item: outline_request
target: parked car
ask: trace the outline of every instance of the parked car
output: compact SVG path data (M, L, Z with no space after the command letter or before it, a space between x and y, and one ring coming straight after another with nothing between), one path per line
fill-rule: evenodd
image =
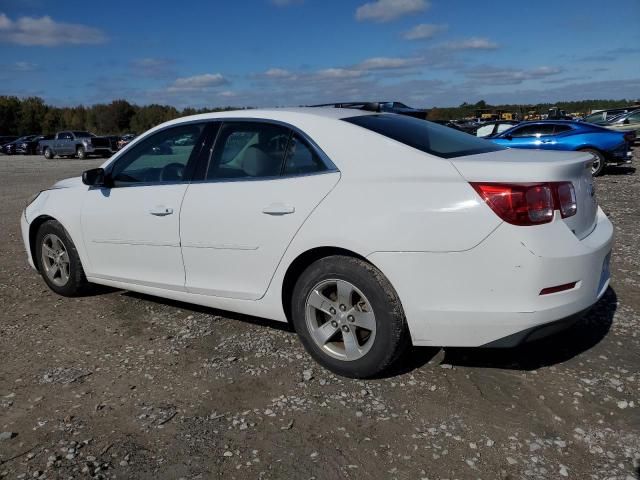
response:
M584 117L582 121L599 125L605 125L614 118L629 112L637 109L639 107L624 107L622 108L618 108L601 110L597 112L592 113Z
M0 150L1 152L1 147L7 143L11 142L17 139L19 137L15 136L0 136Z
M340 375L370 378L392 365L410 345L447 346L511 346L567 326L604 294L608 285L613 226L596 203L590 169L592 155L579 152L525 151L505 148L449 128L402 115L333 108L309 108L218 112L173 120L148 131L100 167L85 171L81 178L65 179L30 199L20 221L28 259L55 293L67 296L83 294L92 282L293 324L308 352L324 366ZM192 146L174 147L173 155L152 155L153 149L189 134L199 137Z
M136 136L135 134L125 134L120 137L120 138L117 143L117 148L120 149L122 148L132 141Z
M30 155L34 155L38 153L38 148L40 141L45 140L50 140L54 138L54 135L36 135L29 139L24 140L16 143L15 150L16 154Z
M477 137L487 138L496 135L505 131L520 123L521 122L509 120L500 120L480 124L475 133Z
M392 101L384 101L380 102L349 102L314 105L311 107L326 107L343 108L356 109L374 112L378 112L395 113L422 119L426 119L428 111L423 109L418 109L408 106L402 102Z
M449 120L428 120L431 122L448 127L459 131L463 130L455 123Z
M633 132L637 138L640 137L640 109L639 109L616 117L606 124L605 127L609 129L621 132Z
M99 137L89 132L83 131L65 131L58 132L53 140L45 140L40 142L40 147L45 158L52 159L57 155L62 156L76 156L81 159L83 159L90 155L99 155L107 158L117 151L117 137Z
M0 149L1 152L8 155L13 155L19 153L18 151L19 145L30 141L36 137L36 135L27 135L19 138L10 142L4 144Z
M629 146L633 140L633 134L615 132L599 126L583 122L571 121L540 121L536 122L524 122L491 138L494 143L511 148L578 151L588 152L592 154L594 159L592 167L592 172L594 176L602 174L606 165L619 165L631 162L633 156Z

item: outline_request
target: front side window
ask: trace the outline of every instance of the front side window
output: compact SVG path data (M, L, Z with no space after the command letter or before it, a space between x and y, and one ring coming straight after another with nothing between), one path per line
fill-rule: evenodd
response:
M451 158L503 150L504 148L494 143L454 129L431 122L407 116L392 114L374 114L345 118L344 121L354 124L422 151L443 158Z
M190 159L198 154L202 143L203 131L205 127L204 123L175 126L156 133L142 140L117 161L110 173L115 186L124 186L142 183L155 183L178 182L185 180L185 172Z
M280 175L291 133L288 128L273 124L257 122L229 122L222 125L218 134L214 150L206 176L207 180L246 178L256 178L275 177Z

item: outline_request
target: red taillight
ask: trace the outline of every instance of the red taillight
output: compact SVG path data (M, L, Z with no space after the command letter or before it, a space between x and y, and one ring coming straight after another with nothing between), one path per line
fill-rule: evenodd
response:
M571 182L552 182L533 184L499 183L485 183L471 182L472 186L498 216L508 223L521 226L527 226L548 223L553 219L554 210L559 209L563 218L574 215L577 211L575 191Z
M558 202L557 206L560 211L563 218L566 218L575 215L577 211L577 205L575 191L572 183L569 182L555 183Z

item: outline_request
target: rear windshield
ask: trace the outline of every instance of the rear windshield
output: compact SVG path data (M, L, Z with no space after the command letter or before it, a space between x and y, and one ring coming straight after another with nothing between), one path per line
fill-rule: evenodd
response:
M391 114L379 114L351 117L342 120L362 127L417 149L442 158L451 158L503 150L505 148L491 142L454 129L449 127L436 124L428 121L406 116Z

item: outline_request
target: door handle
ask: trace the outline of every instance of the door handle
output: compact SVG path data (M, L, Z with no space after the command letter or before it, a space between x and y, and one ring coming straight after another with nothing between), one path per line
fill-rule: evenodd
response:
M173 213L173 209L168 207L160 206L158 206L153 208L148 212L152 215L157 216L165 216L170 215Z
M281 203L274 203L264 208L263 208L262 212L269 215L282 215L291 214L295 212L295 207Z

